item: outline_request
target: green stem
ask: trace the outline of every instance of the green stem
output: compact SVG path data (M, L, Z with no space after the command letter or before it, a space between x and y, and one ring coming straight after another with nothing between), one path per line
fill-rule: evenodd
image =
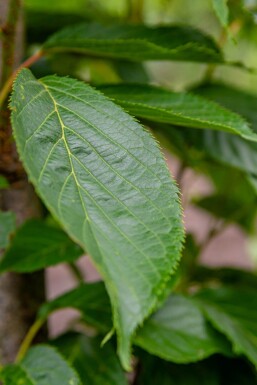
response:
M21 9L21 0L10 0L8 13L6 23L2 26L1 30L2 48L2 67L1 86L5 83L11 74L13 70L14 66L15 44L16 32L17 25Z
M37 319L31 327L28 332L23 341L17 354L15 362L17 363L21 361L23 359L31 345L35 337L45 322L45 319Z
M128 7L128 20L133 21L131 22L139 23L143 21L144 5L144 0L129 0L127 1Z
M12 85L13 82L18 72L23 68L29 67L41 58L42 54L42 51L38 51L21 64L10 76L7 80L2 89L0 92L0 108L1 108L7 97L11 89Z

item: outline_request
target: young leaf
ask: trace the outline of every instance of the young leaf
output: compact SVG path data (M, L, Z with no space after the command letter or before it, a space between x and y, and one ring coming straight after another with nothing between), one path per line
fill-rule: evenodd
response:
M172 362L181 363L195 362L218 352L229 354L230 350L229 346L223 337L219 334L211 327L207 323L202 313L190 299L180 295L172 295L161 309L148 320L145 323L136 336L135 343L150 353Z
M141 25L103 25L96 23L84 23L76 26L65 28L48 39L43 48L46 53L59 52L75 52L95 56L117 59L127 59L131 61L162 60L180 60L204 62L214 62L219 63L223 61L222 55L219 49L210 37L197 30L190 27L174 26L149 27Z
M29 385L82 385L82 384L76 373L64 359L55 349L46 345L38 345L30 349L24 359L18 364L9 365L3 368L0 373L0 377L3 381L5 385L16 385L20 384Z
M227 4L227 0L212 0L212 4L215 12L222 26L226 28L228 26L229 16L229 9Z
M114 324L118 334L119 355L125 368L129 368L129 355L131 338L137 326L152 312L165 285L178 262L183 238L181 215L177 187L171 179L164 160L157 145L149 134L125 112L100 93L84 83L71 79L52 76L37 81L29 70L24 69L19 74L15 82L11 105L12 111L12 123L19 153L32 182L51 212L61 223L67 232L91 255L103 277L112 302Z
M18 229L9 247L0 261L0 272L8 271L23 272L31 272L63 262L71 262L79 258L83 254L83 250L77 245L61 230L52 226L50 226L38 220L30 220Z
M112 327L111 307L109 299L106 291L103 282L96 282L98 283L87 284L83 284L71 291L70 291L55 299L42 305L37 316L42 319L46 319L51 313L60 309L68 307L78 309L81 313L82 319L88 324L93 326L105 333L109 331Z
M76 370L81 378L83 385L128 385L128 382L122 369L114 349L110 343L108 343L101 347L101 339L97 337L91 338L81 334L75 333L69 333L58 338L52 342Z
M0 249L4 249L8 246L11 234L14 232L16 226L15 222L16 222L15 214L14 213L9 211L7 212L1 212L0 210Z
M207 289L197 294L195 297L196 302L204 312L206 316L217 330L223 333L229 338L232 343L234 352L238 354L244 354L257 368L257 315L256 311L257 307L257 295L255 290L248 288L229 288L224 287L217 289Z
M103 86L101 89L106 95L112 98L129 112L134 115L152 121L182 126L206 129L210 129L228 132L239 135L246 139L257 141L257 135L251 131L246 121L241 117L233 112L229 111L215 103L199 96L183 93L177 93L157 87L146 85L121 85L117 84L112 86Z

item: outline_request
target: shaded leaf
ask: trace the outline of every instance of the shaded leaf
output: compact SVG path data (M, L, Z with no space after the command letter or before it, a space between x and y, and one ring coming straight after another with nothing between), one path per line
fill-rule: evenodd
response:
M18 364L9 365L3 368L0 374L0 378L4 381L4 385L16 385L20 384L29 385L82 385L76 373L69 365L60 354L51 347L44 345L38 345L30 349L23 360Z
M82 381L83 385L127 385L128 382L122 369L114 349L110 343L108 343L101 347L101 339L96 337L90 338L84 335L75 333L70 333L60 337L52 342L62 353L78 373Z
M136 336L135 343L150 353L158 356L166 360L178 363L185 363L199 361L215 353L220 352L228 355L230 350L226 340L211 327L207 323L202 313L190 299L183 296L173 294L168 300L162 308L148 320L145 323Z
M53 300L42 305L37 316L40 318L45 319L53 312L66 307L74 308L80 311L82 318L86 323L95 327L105 333L111 329L112 325L111 308L109 299L106 291L103 282L96 282L98 283L86 284L82 284L73 290L68 292Z
M79 258L83 254L83 250L77 245L61 230L55 227L51 226L38 220L31 220L26 222L23 226L18 229L9 247L0 262L0 272L6 271L25 272L31 272L63 262L71 262Z
M257 368L257 297L256 290L241 287L239 291L237 288L222 287L217 289L207 289L200 292L195 296L195 299L206 316L217 330L226 335L232 343L234 352L238 354L244 354Z
M19 74L15 82L11 105L13 128L20 156L29 175L38 192L52 213L61 223L69 234L91 255L103 277L112 302L114 323L118 334L119 352L123 365L129 367L130 340L137 326L153 311L164 288L180 257L183 233L177 187L170 177L168 169L157 145L146 131L119 107L86 84L71 79L52 76L37 81L29 70L24 69Z
M100 88L105 94L113 99L130 113L138 117L152 121L188 127L217 130L224 131L239 135L247 139L256 141L257 135L251 131L246 121L241 117L233 112L227 110L217 104L212 102L207 99L187 93L177 93L161 88L148 85L121 85L117 84L112 86L104 86Z
M57 33L47 40L43 47L46 52L55 52L69 51L110 58L127 59L131 61L160 60L181 60L207 62L222 62L223 60L221 52L212 39L201 32L190 27L176 26L149 27L141 25L120 25L122 24L103 25L96 23L84 23L70 28L69 27Z
M0 249L3 249L7 247L9 243L11 234L14 232L16 225L16 220L15 215L13 212L7 211L9 212L4 212L0 211Z

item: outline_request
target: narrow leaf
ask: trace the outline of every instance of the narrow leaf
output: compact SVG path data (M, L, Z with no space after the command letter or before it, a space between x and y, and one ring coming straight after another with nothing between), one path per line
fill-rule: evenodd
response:
M16 220L15 215L13 212L1 212L0 210L0 249L3 249L7 247L9 243L11 234L14 232L16 224Z
M229 288L223 287L218 289L207 289L199 293L195 296L195 300L216 329L223 333L229 338L233 345L234 352L238 354L244 354L257 368L257 296L256 291L249 288Z
M101 339L97 337L91 338L81 334L74 333L70 333L60 337L52 342L77 371L82 381L83 385L128 385L128 382L122 369L114 349L110 343L106 344L101 348Z
M0 272L8 271L23 272L31 272L63 262L71 262L79 258L83 254L83 250L77 245L61 230L52 226L50 226L38 220L32 220L27 222L21 227L17 231L12 241L10 246L5 253L2 260L0 262Z
M227 0L212 0L212 4L215 12L220 22L223 27L227 27L228 26L229 16L229 9L227 4Z
M174 26L149 27L141 25L123 25L117 24L107 25L103 25L96 23L84 23L76 26L68 27L52 36L44 45L44 50L49 53L54 52L76 52L89 55L111 58L127 59L131 61L160 60L180 60L206 62L214 62L218 63L223 61L222 55L219 49L210 37L197 30L190 27Z
M221 335L216 333L215 330L208 325L204 317L195 304L189 299L180 295L172 295L161 309L145 323L136 336L135 343L150 353L172 362L181 363L195 362L218 352L229 354L229 346Z
M41 345L39 345L30 349L24 359L18 364L4 367L0 375L0 378L4 381L4 385L16 385L20 384L29 385L82 385L76 373L64 359L61 355L56 352L52 347Z
M138 325L152 312L165 285L178 262L183 238L181 215L177 188L171 179L167 167L158 147L151 136L146 131L118 106L86 84L72 79L50 76L37 81L28 69L20 72L15 82L11 105L13 128L20 156L29 175L38 192L52 213L61 223L67 232L91 255L103 277L112 302L114 324L118 334L119 352L123 365L128 369L131 337Z
M152 121L190 127L215 130L228 132L239 135L246 139L257 141L257 135L251 131L246 121L238 115L224 108L213 102L201 97L187 93L177 93L157 87L146 85L121 85L117 84L112 86L103 86L101 89L106 95L112 98L129 112L138 117Z
M106 291L103 282L96 282L98 283L87 284L83 284L71 291L70 291L55 299L42 305L37 316L42 319L45 319L53 312L66 307L74 308L80 311L83 319L86 323L95 327L105 333L111 329L112 325L111 308L109 299Z

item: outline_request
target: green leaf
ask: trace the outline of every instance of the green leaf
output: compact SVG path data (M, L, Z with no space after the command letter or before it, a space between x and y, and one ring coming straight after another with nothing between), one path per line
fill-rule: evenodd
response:
M162 60L180 60L206 62L214 62L218 63L223 61L222 55L219 49L210 37L197 30L190 27L174 26L149 27L141 25L120 25L122 24L103 25L96 23L85 23L75 26L69 27L53 35L43 46L44 50L49 53L56 52L71 51L89 55L120 59L127 59L131 61Z
M80 311L83 319L86 323L95 327L106 334L112 327L111 307L109 299L106 291L103 282L96 282L98 283L82 284L76 288L49 302L43 304L39 310L38 317L42 319L45 319L53 312L66 307L74 308Z
M32 272L50 266L65 262L71 262L79 258L83 254L83 250L77 245L61 230L55 227L46 224L38 220L30 220L18 229L10 245L0 262L0 272L8 271L21 272Z
M24 359L18 364L9 365L3 368L0 374L0 378L4 381L4 385L78 385L82 385L76 373L58 352L50 346L38 345L30 349Z
M227 27L228 26L229 18L229 9L227 4L227 0L212 0L212 4L215 12L220 22L223 27Z
M207 289L198 293L195 297L196 302L204 312L206 316L217 330L226 335L232 343L234 352L238 354L244 354L257 368L257 297L256 290L241 287L239 291L238 288L221 287L217 289Z
M52 342L76 370L81 378L83 385L128 385L128 382L122 369L114 349L110 343L108 343L101 347L101 339L97 337L91 338L81 334L75 333L70 333L60 337Z
M0 176L0 189L4 189L8 187L9 185L7 179L1 175Z
M224 338L208 325L202 313L190 299L183 296L173 294L168 300L164 306L145 323L136 336L135 343L150 353L160 357L166 360L178 363L186 363L201 360L215 353L220 352L225 354L229 354L230 348Z
M3 249L7 247L9 243L10 239L10 237L14 231L16 226L16 218L14 213L9 211L7 212L1 212L0 210L0 249Z
M170 177L168 169L157 145L151 136L123 110L101 94L85 84L72 79L50 76L37 81L29 70L24 69L19 74L15 82L11 105L12 111L12 123L19 153L30 178L45 203L52 213L61 223L70 236L89 252L103 277L112 302L114 325L118 335L119 353L124 367L128 368L131 337L138 325L153 311L164 288L179 259L183 237L181 214L177 187Z
M215 130L224 131L239 135L247 139L257 141L257 135L251 131L246 121L241 117L233 112L229 111L215 103L201 97L187 93L177 93L157 87L146 85L129 85L131 84L121 85L117 84L112 86L104 86L100 88L105 94L113 99L130 113L138 117L146 119L150 121L165 123L181 126Z
M255 143L249 142L241 138L224 133L211 131L203 132L189 139L192 143L194 145L206 153L212 158L223 163L237 168L240 170L250 173L257 174L256 170L257 158L257 144ZM223 85L216 84L218 85L207 85L194 90L196 92L200 95L215 101L227 108L240 114L250 122L254 132L257 133L257 114L256 110L257 96L238 89Z

